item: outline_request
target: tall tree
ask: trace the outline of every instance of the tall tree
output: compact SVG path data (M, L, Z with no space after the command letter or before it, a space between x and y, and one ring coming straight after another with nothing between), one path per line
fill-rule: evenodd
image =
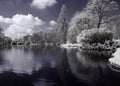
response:
M96 23L98 30L100 28L102 24L108 23L111 21L108 21L108 19L112 14L113 16L113 12L116 10L118 10L118 6L117 2L109 0L89 0L89 1L86 7L86 10L89 10L91 12L95 19L97 24Z
M69 30L68 28L67 42L74 43L76 43L76 38L81 31L85 29L87 29L98 28L98 30L101 26L105 26L109 24L111 23L109 22L116 20L110 17L114 16L113 15L114 11L118 10L118 6L117 2L109 0L89 0L87 5L83 9L81 12L77 12L73 17L70 23Z
M66 43L67 40L66 35L67 37L68 24L68 19L67 8L65 4L64 4L61 9L61 11L58 18L57 23L57 35L59 39L59 43Z

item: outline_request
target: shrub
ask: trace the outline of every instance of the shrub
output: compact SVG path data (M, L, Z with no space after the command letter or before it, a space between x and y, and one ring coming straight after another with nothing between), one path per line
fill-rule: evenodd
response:
M104 44L106 40L107 41L112 41L113 37L113 35L111 31L105 28L99 28L101 29L92 28L94 29L87 30L83 30L77 37L77 42L79 43L83 42L82 43L92 44L96 44L99 43Z
M100 49L101 47L101 49L105 48L103 49L109 48L115 44L114 42L113 44L113 35L111 31L105 28L99 28L101 29L94 28L89 30L84 30L78 35L76 40L77 42L82 44L84 46L82 47L91 48L95 48Z

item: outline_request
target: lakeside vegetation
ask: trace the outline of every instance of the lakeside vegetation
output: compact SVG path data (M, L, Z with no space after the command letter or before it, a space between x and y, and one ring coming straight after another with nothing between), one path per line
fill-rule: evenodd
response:
M117 12L119 10L119 6L117 2L108 0L89 0L85 7L79 12L76 12L74 16L71 19L71 21L69 21L68 14L69 16L67 8L65 4L61 7L61 9L60 13L58 17L56 26L48 31L42 31L25 36L19 39L16 39L12 40L12 38L5 37L2 28L1 31L0 31L2 35L0 38L0 45L38 45L45 46L43 45L59 46L65 44L65 45L69 45L80 48L85 49L89 49L108 50L112 50L118 47L118 42L114 41L117 38L119 38L119 33L118 35L117 29L119 28L120 14L114 15L113 12ZM116 23L117 21L117 25ZM76 45L77 43L77 47Z

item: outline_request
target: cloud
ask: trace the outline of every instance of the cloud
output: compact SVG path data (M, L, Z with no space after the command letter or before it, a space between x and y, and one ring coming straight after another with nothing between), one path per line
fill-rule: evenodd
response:
M0 17L0 25L4 28L6 28L4 31L5 36L7 36L13 39L13 40L16 39L20 38L26 35L30 35L34 33L36 30L36 28L41 27L43 25L44 25L45 22L44 22L40 19L37 17L35 17L30 14L26 15L21 14L17 14L15 15L11 18L5 18L1 16Z
M11 24L12 24L12 19L8 18L4 18L3 16L0 16L0 25L3 29L6 28Z
M52 26L55 26L57 23L53 20L52 20L48 23Z
M38 25L42 25L43 24L42 20L37 17L32 16L31 14L25 15L19 14L15 14L17 15L14 15L12 19L14 24L15 24L19 25L24 26L28 25L28 27L33 27Z
M55 0L33 0L31 4L31 8L32 7L39 9L45 9L46 7L50 7L57 3L57 1Z
M11 18L6 18L2 16L0 16L0 25L3 29L4 27L4 32L5 36L12 38L13 40L16 39L22 38L22 37L27 35L31 35L36 32L41 31L45 31L47 32L52 30L56 28L57 22L53 20L49 21L48 23L43 21L37 17L34 17L34 16L30 14L26 15L21 14L17 14L15 15Z
M49 32L50 31L54 29L56 29L57 22L53 20L52 20L47 23L50 23L46 26L45 30Z

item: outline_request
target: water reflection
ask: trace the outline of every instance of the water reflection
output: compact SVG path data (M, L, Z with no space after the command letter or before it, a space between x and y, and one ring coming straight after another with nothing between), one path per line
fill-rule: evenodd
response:
M34 83L34 86L54 86L56 84L51 82L52 81L48 81L44 79L40 79L40 80Z
M13 46L15 47L6 47L0 48L0 86L120 86L120 73L117 73L111 70L108 65L108 57L109 59L112 55L112 52L102 52L84 51L75 49L71 49L67 50L61 48L55 47L50 47L30 46L21 46L17 47Z
M43 56L42 58L38 58L40 57L36 54L38 56L35 56L31 50L27 51L26 52L26 48L22 47L16 47L9 49L1 51L3 52L2 55L2 62L0 66L0 73L4 72L5 71L12 71L16 73L22 74L26 73L27 74L31 74L34 72L32 71L37 71L39 70L46 65ZM55 66L55 62L52 60L48 58L46 58L46 61L48 62L46 62L49 66L54 68Z
M0 86L57 86L61 86L61 77L58 75L61 74L62 76L62 71L60 71L62 68L61 62L64 62L62 58L63 58L64 49L62 49L54 47L49 47L31 46L18 46L20 47L15 46L13 47L4 47L0 49Z
M79 80L84 82L85 83L89 86L119 86L120 84L120 83L117 82L120 80L120 74L113 73L115 72L111 70L110 69L108 66L108 58L112 57L112 52L107 52L93 51L95 52L91 51L85 51L73 49L69 49L68 51L67 49L68 61L68 62L70 66L72 72ZM113 82L110 81L113 80Z

